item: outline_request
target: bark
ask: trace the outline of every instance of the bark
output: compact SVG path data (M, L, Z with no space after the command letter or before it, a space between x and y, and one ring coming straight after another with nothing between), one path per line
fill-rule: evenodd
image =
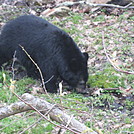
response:
M74 118L65 113L66 112L61 110L55 105L51 104L43 99L41 99L37 97L31 95L27 93L24 93L21 98L38 110L42 110L44 112L42 113L47 113L50 117L53 120L65 126L67 126L71 129L76 131L76 130L81 133L88 134L97 134L96 132L91 129L87 127L82 123L81 123ZM29 106L27 105L23 102L18 102L11 104L11 105L0 108L0 119L2 119L10 116L15 114L30 110L34 110Z

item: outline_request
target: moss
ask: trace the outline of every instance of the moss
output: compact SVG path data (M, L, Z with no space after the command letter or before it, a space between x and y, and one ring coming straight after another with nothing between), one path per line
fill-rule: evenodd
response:
M110 69L106 69L102 71L96 72L96 74L92 75L90 75L87 83L90 87L106 88L116 88L122 86L124 86L124 77L120 76L120 74L116 74L118 73L113 70L114 69L108 68Z

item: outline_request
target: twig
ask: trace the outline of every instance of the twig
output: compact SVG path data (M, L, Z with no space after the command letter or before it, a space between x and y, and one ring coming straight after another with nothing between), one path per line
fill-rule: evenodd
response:
M71 132L75 133L77 133L69 128L63 126L63 127L59 125L58 125L51 121L46 118L41 112L31 105L19 97L14 91L15 86L14 85L14 78L12 82L11 80L11 84L10 88L12 93L19 99L33 109L46 120L53 124L54 125L56 125L58 127L70 130ZM24 47L20 45L20 46L22 49L34 64L37 68L39 71L41 78L43 86L44 89L47 95L53 100L49 95L47 92L46 87L45 89L45 84L46 82L44 82L44 79L41 71L39 67L27 52L24 48ZM16 52L15 50L14 58L12 66L12 70L15 70L13 69L15 58ZM56 104L54 105L53 105L51 109L45 114L47 114L51 111ZM52 76L47 82L50 81L52 77L53 79L53 76ZM30 127L26 129L27 131ZM32 123L31 128L33 125ZM14 75L14 72L13 73Z
M75 109L66 107L58 104L50 97L48 93L47 92L48 97L56 104L57 104L57 106L67 109L75 110L81 113L88 114L89 116L89 113L87 112ZM38 68L39 68L41 76L43 76L41 71L39 67L38 66L31 57L22 46L20 45L21 48L25 50L24 51L30 59L31 61L32 59L33 63L35 63ZM44 79L42 79L42 82L45 83L47 82L44 82ZM54 77L52 75L52 77L50 79ZM48 81L49 81L48 79L47 83ZM44 86L45 88L45 85Z
M133 74L134 76L134 72L130 72L122 70L112 62L112 61L109 57L106 51L104 39L104 30L102 33L102 43L104 50L106 56L109 61L116 71L117 71L128 74Z
M133 9L134 7L134 6L129 6L132 5L132 2L125 6L116 5L112 4L96 4L83 1L78 1L80 2L64 2L58 5L57 6L57 7L64 6L71 6L81 4L85 4L91 7L111 7L124 9L129 8L129 9Z
M11 68L12 68L12 78L14 81L15 73L14 75L15 70L14 72L14 66L16 59L15 60L16 55L16 51L15 51L13 56L13 60Z
M39 71L42 82L44 91L45 91L46 94L47 92L47 90L46 89L44 80L43 75L38 65L37 64L28 53L24 48L23 46L19 45L25 53L33 63L36 67L38 70Z
M55 104L51 107L52 108L48 110L45 114L45 116L49 114L49 112L57 105Z
M131 3L127 4L129 5L123 6L111 4L98 4L90 3L86 2L87 5L94 7L100 6L101 7L111 7L124 9L129 8L129 9L132 8L133 10L134 6L128 7L133 4Z
M37 112L32 112L34 113L31 113L23 117L12 121L7 125L2 128L0 128L0 132L1 131L7 127L11 125L19 120L23 119L27 117L36 113Z
M70 119L70 121L69 119L66 125L66 127L68 127L73 117L73 114ZM65 130L63 130L63 132L60 133L63 134L67 131Z
M45 84L51 80L54 76L51 76L51 78L45 82L44 81L43 75L41 71L41 70L37 64L28 53L24 48L23 46L19 45L25 53L33 63L35 65L38 70L40 75L43 88L48 97L54 102L55 102L48 93L46 89Z
M30 104L28 103L20 97L14 92L13 92L16 97L30 107L38 113L39 115L52 124L60 128L66 129L76 134L79 134L77 133L73 130L64 126L65 125L62 126L58 125L51 121L52 120L47 119L47 117L40 112L40 111Z
M118 88L101 88L104 90L121 90ZM89 88L89 90L95 90L99 88L97 88Z
M34 123L28 127L23 130L24 131L17 133L20 134L26 133L24 132L31 128L42 120L43 118L42 117L40 118Z
M36 124L40 122L43 118L42 116L41 118L40 118L34 123L27 128L25 129L20 133L18 134L22 134L26 131L31 128ZM54 104L51 109L50 109L45 113L45 117L48 113L49 115L49 112L57 105L55 104Z
M55 121L60 123L62 125L58 125L53 122L50 120L40 112L38 111L44 109L46 109L43 111L47 111L53 107L53 105L48 102L37 97L35 97L27 93L26 93L20 98L16 93L17 97L21 100L21 102L17 102L12 104L8 106L6 106L2 108L0 108L0 119L2 119L4 118L12 115L18 113L30 110L34 110L45 119L51 123L63 129L66 129L76 134L84 133L85 134L97 134L96 132L91 129L87 127L83 124L73 118L72 119L68 127L65 126L70 119L71 116L68 115L64 112L58 108L56 106L49 114L50 118Z
M48 119L47 118L45 115L46 115L53 109L56 104L53 105L44 116L37 108L36 108L32 105L27 102L20 97L14 92L15 87L14 83L15 85L15 81L13 80L11 80L11 82L10 89L13 94L20 100L26 104L28 106L34 110L46 120L52 124L60 128L69 130L70 131L76 134L80 133L80 132L75 130L74 128L74 130L67 127L63 125L62 126L60 125L55 124L55 123ZM39 67L38 66L34 61L31 57L21 45L22 49L23 51L24 49L24 51L34 64L37 65L36 67L38 68L42 76L43 76ZM37 123L36 122L30 126L26 129L24 129L26 130L21 133L23 133L27 130L33 126L35 126L33 125ZM89 127L88 130L90 130ZM51 98L49 95L48 96ZM15 59L15 56L14 57ZM12 66L13 68L13 65Z
M51 80L54 76L55 75L51 76L51 78L50 78L46 81L43 83L45 84L49 82L50 80L51 82Z

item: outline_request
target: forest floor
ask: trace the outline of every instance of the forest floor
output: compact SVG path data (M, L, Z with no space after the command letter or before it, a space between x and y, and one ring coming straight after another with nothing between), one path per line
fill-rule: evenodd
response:
M54 16L48 17L46 19L55 25L67 32L74 40L83 52L86 51L89 55L88 66L89 74L89 78L87 84L87 88L85 92L81 91L80 90L80 94L67 91L64 89L68 94L64 96L60 96L59 94L50 94L53 99L59 104L68 107L67 112L89 127L101 133L100 131L105 134L134 134L134 74L127 74L134 71L134 14L133 10L129 9L119 9L113 8L111 12L107 12L106 8L102 8L94 12L84 13L69 11L68 15L64 17L59 17ZM0 132L3 134L16 134L21 132L32 124L40 117L36 114L31 115L32 112L25 112L3 119L0 123ZM12 73L10 64L5 64L4 67L5 67L0 73L0 107L16 102L17 98L9 91L10 80L12 77ZM17 81L16 82L16 93L20 95L25 92L29 92L40 97L44 97L47 101L51 102L48 96L44 94L39 93L38 89L41 89L39 81L29 78L20 76L20 72L16 70L15 73ZM59 129L53 125L44 120L43 120L36 124L33 128L28 129L24 134L48 134L57 133ZM10 10L9 7L5 9L7 10L2 10L0 18L0 25L3 26L7 21L17 17L24 13L22 13L23 9L13 9L16 11ZM65 134L69 134L72 132L66 131ZM29 14L29 9L25 12ZM106 54L109 56L110 60L107 58ZM116 67L118 71L113 68ZM41 17L46 18L44 16ZM102 38L104 35L104 39ZM104 51L106 48L106 52Z

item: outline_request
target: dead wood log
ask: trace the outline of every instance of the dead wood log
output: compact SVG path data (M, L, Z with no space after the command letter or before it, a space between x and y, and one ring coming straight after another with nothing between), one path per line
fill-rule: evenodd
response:
M78 133L91 134L97 134L96 132L91 129L87 127L82 123L81 123L74 118L70 116L63 111L58 108L57 106L52 104L48 102L43 99L30 95L32 94L24 93L21 98L26 102L34 107L38 110L48 114L52 120L54 120L59 123L65 126L67 126L73 130L78 131ZM20 102L22 101L11 104L11 105L0 108L0 119L2 119L10 116L15 114L30 110L33 110L32 107L31 107L27 105L23 102ZM71 117L71 121L70 119ZM68 123L69 121L69 125Z

